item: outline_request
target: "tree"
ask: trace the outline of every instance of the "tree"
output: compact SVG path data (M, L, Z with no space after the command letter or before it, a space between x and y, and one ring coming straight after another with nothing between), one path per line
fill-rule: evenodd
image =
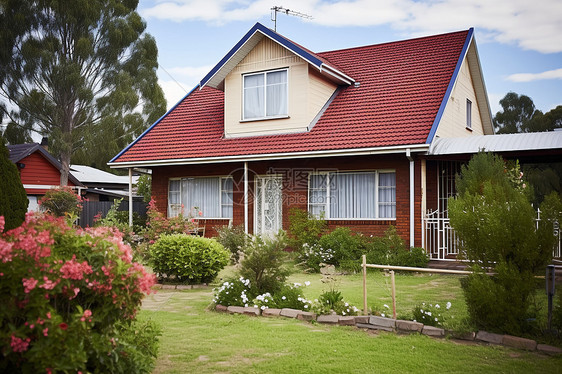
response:
M5 222L5 231L15 228L21 225L25 219L25 215L27 211L28 203L26 192L22 184L19 173L16 166L9 158L9 152L4 144L4 140L0 136L0 175L2 176L0 179L0 216L4 216Z
M529 132L538 132L553 131L558 128L562 128L562 105L558 106L546 113L536 109L532 99L524 95L519 95L513 92L510 92L500 101L503 111L497 112L494 118L494 124L498 134Z
M47 0L38 2L31 0L0 0L0 20L3 26L0 35L0 46L6 49L1 54L0 91L3 97L2 113L20 126L49 136L51 143L50 151L60 158L62 164L61 185L67 185L69 165L73 154L77 161L102 167L116 153L165 112L165 102L162 90L156 81L157 49L154 38L145 33L146 24L136 11L138 0Z
M139 195L143 196L143 201L148 204L150 202L151 198L151 192L152 180L151 175L147 174L143 174L138 178L137 185L137 192Z
M535 106L531 98L525 95L519 95L513 92L509 92L500 101L503 111L497 112L494 118L494 126L495 124L497 134L515 133L522 132L535 113Z
M7 142L9 144L24 144L33 142L30 132L28 130L18 126L15 122L9 122L1 134Z
M457 181L458 197L449 200L449 213L451 224L458 236L465 256L471 263L474 273L465 279L462 283L470 317L479 328L490 329L513 334L519 334L526 329L526 322L531 315L529 300L535 286L535 274L544 272L545 265L549 263L552 257L555 242L552 219L548 214L543 214L537 228L536 213L529 201L529 187L524 180L517 164L511 168L507 168L502 159L498 156L487 153L479 153L473 157L467 166L462 168L461 174ZM540 209L544 212L555 212L543 203ZM490 269L496 273L492 278L484 273Z

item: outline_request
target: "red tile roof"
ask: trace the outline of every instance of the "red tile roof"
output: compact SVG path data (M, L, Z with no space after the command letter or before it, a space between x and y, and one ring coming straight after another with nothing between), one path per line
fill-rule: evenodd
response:
M359 83L359 87L350 86L341 90L312 129L305 133L234 138L223 139L224 105L224 92L211 88L196 89L127 149L111 161L115 164L164 160L242 156L318 151L327 151L423 144L427 141L462 54L470 34L469 30L453 33L369 46L318 53L321 58L340 68Z

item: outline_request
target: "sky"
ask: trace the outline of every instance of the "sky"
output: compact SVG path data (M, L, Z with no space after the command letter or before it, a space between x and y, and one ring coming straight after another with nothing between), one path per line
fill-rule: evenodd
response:
M147 32L155 37L159 51L159 82L165 93L169 108L182 99L243 36L257 21L273 29L271 8L276 5L309 16L313 19L277 13L277 32L315 52L382 43L473 28L493 116L500 109L499 100L511 91L529 96L534 102L537 109L546 112L562 104L562 1L558 0L318 0L249 1L241 0L140 0L138 10L147 23Z

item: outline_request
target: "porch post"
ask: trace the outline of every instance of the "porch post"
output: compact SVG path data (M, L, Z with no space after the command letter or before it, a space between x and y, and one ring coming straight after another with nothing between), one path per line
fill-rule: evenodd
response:
M249 230L248 217L248 166L247 162L244 162L244 226L245 232L247 235Z
M427 199L426 190L427 184L426 180L427 176L426 177L427 169L426 160L422 158L421 163L421 244L422 248L426 249L425 246L425 214L427 207Z
M129 227L133 227L133 202L132 183L132 168L128 168L129 178Z
M409 161L410 181L409 186L410 184L410 211L409 215L410 231L410 247L414 247L414 227L415 229L414 220L414 206L415 208L414 199L414 160L411 156L411 154L409 147L406 151L406 156Z

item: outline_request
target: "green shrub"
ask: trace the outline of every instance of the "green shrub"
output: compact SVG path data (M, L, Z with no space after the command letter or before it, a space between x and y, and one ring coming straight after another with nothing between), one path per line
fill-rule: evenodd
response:
M509 169L500 157L486 153L479 153L471 159L467 167L463 167L457 182L458 197L449 200L449 214L452 225L461 241L463 254L473 264L472 268L476 273L463 280L462 284L471 321L476 327L512 334L520 334L528 330L527 319L530 315L530 298L535 286L534 274L542 273L552 257L555 240L553 233L553 221L546 216L542 217L537 229L536 213L529 201L529 189L522 179L522 175L517 164ZM490 267L497 275L489 277L484 274ZM553 212L545 206L541 206L542 211Z
M74 222L79 216L82 209L82 204L83 200L81 196L73 191L71 187L67 186L48 189L44 196L40 199L39 203L41 207L41 210L49 213L56 217L67 217L70 222Z
M333 258L332 263L345 269L356 271L361 267L361 257L365 250L365 241L362 236L352 233L350 229L346 227L338 227L332 232L321 237L318 243L320 247L326 251L330 250L333 251Z
M323 292L315 302L313 303L312 310L316 313L320 315L330 314L334 313L340 315L346 316L350 316L357 315L360 310L356 307L350 304L343 299L341 292L334 289L330 289L330 290Z
M243 259L241 260L239 274L244 278L250 281L253 294L262 294L267 292L274 293L282 288L289 273L283 265L286 254L284 250L286 245L286 237L282 231L273 238L263 236L255 236L249 243Z
M431 326L442 327L445 319L442 313L450 308L451 304L447 303L444 308L438 304L426 304L425 302L420 305L415 306L412 311L414 321L427 325Z
M407 249L403 240L398 234L394 226L389 226L383 237L372 237L370 241L366 244L366 251L367 263L398 266L421 267L426 267L429 261L429 257L423 248L413 248Z
M7 231L20 226L24 221L28 206L28 201L26 193L21 181L19 173L16 166L9 158L9 152L0 136L0 216L4 216L5 221L5 225L4 229Z
M156 354L158 330L151 324L136 324L135 318L145 294L149 292L154 282L154 276L146 272L142 265L132 262L131 248L123 243L120 233L116 230L105 227L81 229L68 226L64 219L45 214L40 215L30 214L19 228L0 236L0 272L1 276L0 289L0 349L2 356L0 363L0 372L12 373L23 372L35 373L46 372L130 372L147 373L151 372ZM0 232L3 228L3 218L0 216Z
M290 237L288 245L296 251L302 251L304 245L314 246L318 241L322 235L326 233L327 229L327 223L323 217L318 218L305 210L297 208L291 208L289 212L289 233Z
M299 264L301 266L307 271L314 272L320 272L321 264L330 264L335 265L336 261L334 255L334 251L330 248L325 249L318 243L310 245L308 243L304 243L302 246L300 251L296 253L296 257Z
M238 262L240 257L240 253L244 252L248 241L250 240L249 235L245 233L244 226L242 225L231 227L226 225L221 227L216 228L218 235L216 239L221 244L227 249L231 252L231 258L234 263Z
M272 295L271 293L267 292L255 297L250 305L264 310L270 308L276 308L280 309L284 308L288 308L306 311L310 311L312 306L312 302L306 299L302 294L301 285L297 283L290 285L285 284L285 285Z
M237 278L230 278L223 282L221 286L214 289L214 296L213 301L216 305L231 306L250 306L249 302L256 296L251 293L250 281L241 277Z
M206 283L212 281L216 276L228 263L230 255L216 240L184 234L173 234L171 235L162 235L151 248L151 262L153 265L153 270L161 277L166 276L166 279L188 284Z

